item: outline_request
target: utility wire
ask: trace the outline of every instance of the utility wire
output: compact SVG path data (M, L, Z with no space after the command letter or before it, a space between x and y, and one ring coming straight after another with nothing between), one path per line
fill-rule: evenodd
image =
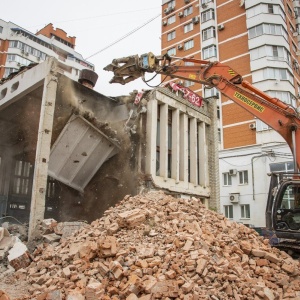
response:
M153 7L153 8L142 9L138 10L127 11L112 13L99 15L97 16L93 16L78 18L74 19L62 20L58 21L54 21L52 22L56 24L72 22L77 21L89 20L97 18L102 18L102 17L118 15L131 13L144 11L148 11L152 9L157 9L157 7ZM27 28L31 28L39 26L43 26L45 24L37 24L39 25L30 26Z
M131 35L148 24L150 23L161 15L162 14L158 14L158 15L152 18L143 24L134 29L117 40L100 50L86 58L84 59L87 60L96 55L104 51L114 45Z

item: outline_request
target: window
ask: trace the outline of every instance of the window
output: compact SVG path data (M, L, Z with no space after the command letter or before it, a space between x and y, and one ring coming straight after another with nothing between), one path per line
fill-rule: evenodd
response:
M207 59L211 57L215 57L217 56L217 52L216 47L217 46L213 45L202 49L203 57L203 59Z
M270 127L266 124L260 120L257 119L256 122L256 131L262 131L271 129L271 127Z
M274 5L272 4L268 4L268 13L273 14L274 14Z
M30 178L31 174L32 166L29 162L22 161L20 160L16 160L13 178L13 182L12 193L15 194L28 195L31 191L29 186L30 182Z
M187 66L192 66L195 64L192 62L184 62L184 65ZM299 87L299 89L300 89L300 88Z
M29 53L44 60L46 59L46 54L30 46L19 41L10 41L9 43L9 47L12 48L18 48L24 51L25 52Z
M250 57L252 61L258 59L265 57L269 59L280 61L284 61L290 64L291 58L289 51L284 47L282 46L268 45L264 45L264 46L253 49L250 52Z
M260 14L275 14L280 15L283 19L284 20L286 19L285 14L283 10L280 5L276 4L269 4L261 3L259 4L248 9L247 8L246 14L248 19L249 18L256 16Z
M167 7L169 9L174 9L175 7L175 0L172 0L168 2Z
M169 41L175 38L176 36L176 31L175 30L167 34L167 40Z
M19 65L26 65L26 66L30 64L32 61L29 60L22 57L18 55L12 54L8 54L7 56L7 60L8 62L12 61L16 61Z
M193 23L191 23L193 22L189 23L185 25L184 26L184 33L186 33L192 30L193 30Z
M232 176L227 172L228 173L223 173L223 185L226 186L231 186L232 184Z
M4 32L3 31L3 27L1 25L0 27L0 33Z
M290 93L291 92L285 91L267 91L268 94L273 97L279 99L284 102L288 104L294 106L292 107L296 107L296 101L295 96Z
M293 80L293 77L291 73L286 69L272 68L265 68L263 71L263 73L264 79L268 79L283 80L287 80L291 82L292 84Z
M184 82L184 86L186 87L193 86L195 83L194 82L189 80L185 80Z
M167 51L167 52L169 56L176 55L176 48L175 47L170 49Z
M190 6L184 9L184 16L187 16L193 13L193 6Z
M271 163L270 166L270 171L273 172L293 172L294 170L294 165L292 161L288 162L276 163Z
M219 95L219 93L217 89L215 88L205 88L204 91L204 96L205 98L212 97L218 97Z
M175 22L176 20L176 16L174 15L170 17L167 19L167 24L171 24Z
M194 47L194 40L190 40L184 43L184 50L188 50Z
M233 205L225 205L224 208L224 213L225 217L229 219L233 219Z
M277 35L282 36L283 36L287 41L288 37L286 30L281 26L283 25L273 24L260 24L249 29L249 37L250 39L265 34Z
M250 217L250 205L248 204L244 204L246 205L241 205L241 218L244 218L249 219Z
M3 76L4 78L8 76L12 73L18 71L18 69L14 68L5 68L5 71Z
M244 185L248 184L248 171L246 170L244 171L240 171L238 172L239 178L239 183L240 185Z
M207 21L211 20L215 18L215 14L213 9L210 9L201 13L201 22L203 23Z
M202 31L202 40L204 41L208 39L212 38L216 36L215 31L215 27L210 27Z

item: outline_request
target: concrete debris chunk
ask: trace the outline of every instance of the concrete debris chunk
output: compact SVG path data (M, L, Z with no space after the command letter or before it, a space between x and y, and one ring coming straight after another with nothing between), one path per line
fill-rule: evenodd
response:
M54 231L57 235L61 235L62 238L67 238L82 228L87 225L85 222L77 222L73 221L75 222L60 222L54 227Z
M7 229L3 227L0 227L0 240L1 242L4 237L9 237L10 235Z
M16 270L18 270L22 268L25 268L30 265L31 261L30 255L26 245L21 242L16 242L13 247L9 250L8 259L9 262L12 267Z
M271 247L252 229L228 220L223 216L204 207L199 199L176 199L161 192L152 192L143 195L127 196L114 207L108 209L101 218L83 226L77 231L53 244L44 243L35 250L30 266L25 266L14 274L17 279L26 279L31 285L29 299L36 299L45 293L49 299L53 299L55 292L60 292L56 299L80 300L84 299L91 300L98 299L111 300L124 299L133 300L174 299L193 300L210 299L259 300L300 299L300 286L299 263L283 252ZM59 224L55 228L58 235Z

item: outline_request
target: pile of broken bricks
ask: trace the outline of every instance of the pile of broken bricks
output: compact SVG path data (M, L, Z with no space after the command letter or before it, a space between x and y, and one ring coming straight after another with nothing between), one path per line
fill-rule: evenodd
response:
M21 241L19 237L20 235L16 229L17 225L7 223L5 227L0 227L0 279L12 273L16 270L29 266L33 259L27 246L28 244L25 240ZM59 223L53 219L45 219L39 224L35 234L34 232L35 237L32 242L33 246L44 242L53 245L57 245L61 238L66 238L79 229L85 226L86 222L63 222ZM13 234L9 233L9 228L13 228ZM22 239L26 239L27 235L22 234ZM24 225L20 227L26 226Z
M18 269L14 274L17 279L29 282L31 296L23 299L65 299L69 300L120 299L132 300L169 299L211 299L216 300L233 299L237 300L241 299L254 300L300 299L300 287L299 264L286 253L270 247L268 240L264 240L254 230L228 220L224 216L205 208L198 199L177 199L159 192L152 192L147 194L133 197L127 196L116 206L106 211L103 217L82 228L69 237L63 238L56 244L42 243L31 255L32 261L28 267Z

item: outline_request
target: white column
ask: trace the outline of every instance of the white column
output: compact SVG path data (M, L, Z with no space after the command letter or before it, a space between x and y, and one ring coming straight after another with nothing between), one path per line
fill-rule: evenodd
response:
M33 181L29 228L29 241L32 237L32 235L38 223L44 219L46 195L48 172L48 166L50 154L54 115L56 97L57 87L57 78L55 75L55 71L51 70L44 80L43 92L40 116L36 150L35 167Z
M147 107L147 119L146 130L147 134L146 147L146 164L145 168L146 174L148 174L154 176L156 175L156 152L157 124L157 104L158 106L157 100L152 100L148 102Z
M180 147L179 138L179 127L180 129L179 122L179 111L180 110L176 109L172 111L172 160L171 173L171 177L177 182L179 182L179 156L180 150L179 152Z
M198 145L197 134L197 122L196 118L192 118L191 120L190 118L190 182L191 182L196 186L198 183L198 178L197 174L198 168L197 163L197 149Z
M160 176L164 178L168 178L168 106L167 104L163 104L161 105L160 106Z
M208 185L208 156L206 138L206 126L204 122L200 122L198 125L198 137L199 157L199 184L204 187Z
M188 182L188 116L185 114L181 114L180 117L180 168L179 175L180 181Z

